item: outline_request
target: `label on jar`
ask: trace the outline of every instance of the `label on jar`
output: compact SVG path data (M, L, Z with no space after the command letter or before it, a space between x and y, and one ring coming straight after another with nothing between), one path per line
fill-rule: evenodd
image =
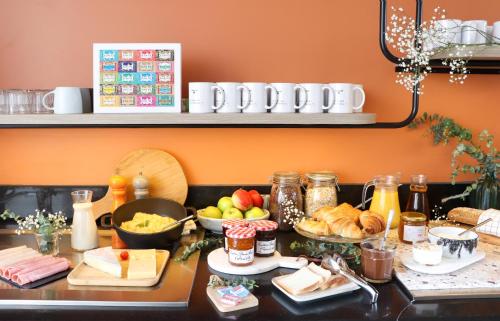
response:
M276 239L272 239L274 240L262 241L256 241L256 253L261 254L270 254L274 253L276 245Z
M243 250L229 249L228 256L229 254L229 262L237 264L247 264L253 262L254 256L254 249L252 248L248 250Z
M404 233L403 231L404 236L403 240L405 241L409 241L409 242L425 240L426 238L426 227L425 225L421 226L414 226L404 225Z

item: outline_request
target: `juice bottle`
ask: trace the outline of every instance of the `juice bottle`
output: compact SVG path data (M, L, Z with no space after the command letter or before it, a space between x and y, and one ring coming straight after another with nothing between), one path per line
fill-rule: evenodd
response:
M400 219L400 208L398 194L399 176L393 175L381 175L376 177L371 181L366 183L363 189L363 208L365 207L366 199L366 193L369 187L374 186L374 192L370 207L370 211L377 213L384 217L387 224L388 215L391 209L394 210L394 216L391 224L391 228L395 228L398 227Z

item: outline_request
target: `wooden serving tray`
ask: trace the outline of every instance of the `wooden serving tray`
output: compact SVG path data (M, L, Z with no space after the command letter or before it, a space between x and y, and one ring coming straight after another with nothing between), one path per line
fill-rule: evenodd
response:
M82 260L70 273L67 278L68 283L74 285L99 286L112 286L135 287L146 287L153 286L159 282L167 263L170 255L169 251L165 250L156 250L156 264L157 262L156 270L157 274L154 278L142 279L135 279L129 280L127 277L128 265L129 261L120 260L122 268L122 277L118 278L107 273L98 270L85 264ZM114 250L117 255L123 250Z
M206 291L207 295L210 299L214 306L221 312L226 313L246 309L252 308L258 306L258 299L251 293L245 298L244 298L242 303L238 305L234 306L227 305L222 302L216 288L207 287Z

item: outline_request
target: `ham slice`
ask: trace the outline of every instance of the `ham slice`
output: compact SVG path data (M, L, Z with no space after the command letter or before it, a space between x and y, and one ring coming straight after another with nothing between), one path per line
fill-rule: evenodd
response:
M33 249L28 248L24 246L25 247L18 247L5 250L4 250L5 252L0 253L0 262L11 257L20 253L23 253L31 250Z
M5 250L0 250L0 257L6 254L12 253L23 249L28 248L25 245L21 246L12 248L4 249Z
M26 249L12 255L8 256L8 257L1 260L0 261L0 267L4 267L18 262L27 259L39 256L41 256L41 254L34 250L30 248Z
M2 277L10 279L13 274L18 272L19 271L47 261L51 261L55 258L51 256L42 256L40 257L35 257L23 260L15 263L8 266L2 267L0 267L0 274Z
M21 285L22 285L36 281L66 270L69 268L69 263L67 259L61 258L56 258L57 262L52 263L26 273L19 274L13 278L13 281Z
M20 275L26 274L38 269L46 266L50 266L52 264L60 262L61 260L65 260L66 259L49 256L49 258L47 259L42 260L23 268L11 273L9 278L17 283L16 279L17 280Z

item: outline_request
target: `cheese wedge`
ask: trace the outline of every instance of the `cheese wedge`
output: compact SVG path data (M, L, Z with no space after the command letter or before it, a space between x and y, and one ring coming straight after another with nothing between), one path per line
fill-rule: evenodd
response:
M156 249L151 249L149 250L133 250L129 251L129 263L127 277L129 279L139 279L154 278L156 275Z
M116 277L121 278L122 273L122 269L119 260L114 252L111 247L105 247L84 252L84 263L98 270L112 275Z

